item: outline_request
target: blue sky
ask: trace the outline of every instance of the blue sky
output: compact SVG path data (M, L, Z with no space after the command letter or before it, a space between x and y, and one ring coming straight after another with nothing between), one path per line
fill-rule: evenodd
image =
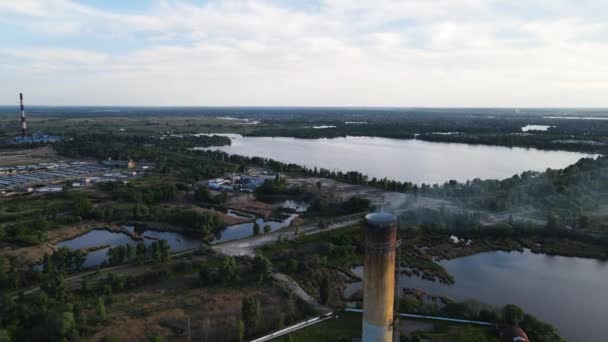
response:
M0 104L14 104L18 92L25 92L28 104L121 105L404 106L608 107L608 2L585 0L537 0L515 1L483 0L327 0L323 1L287 0L107 0L0 0Z

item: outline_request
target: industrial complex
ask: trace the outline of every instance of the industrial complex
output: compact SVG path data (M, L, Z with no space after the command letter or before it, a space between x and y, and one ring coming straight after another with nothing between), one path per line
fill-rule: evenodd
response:
M122 181L126 181L130 178L138 176L149 167L147 165L136 168L134 162L125 162L117 165L125 164L134 166L132 168L118 169L115 167L104 165L104 162L100 163L90 162L77 162L43 163L39 164L0 168L0 194L7 196L12 194L36 192L60 192L63 188L59 185L68 184L74 187L82 187L100 182Z
M273 181L279 174L267 171L262 171L249 174L236 175L208 180L202 184L208 186L210 190L223 191L252 192L266 181Z

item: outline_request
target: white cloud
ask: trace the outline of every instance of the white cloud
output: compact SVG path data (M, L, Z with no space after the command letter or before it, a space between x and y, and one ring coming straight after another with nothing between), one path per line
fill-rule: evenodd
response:
M212 1L199 6L185 1L160 1L150 8L131 14L94 8L66 0L0 0L0 18L10 16L10 21L0 19L0 25L24 28L38 36L49 36L50 46L13 45L0 48L0 71L13 81L0 83L0 102L10 103L16 87L33 90L30 103L178 105L300 105L461 106L608 106L604 93L608 78L608 48L606 14L600 14L594 2L562 0L538 0L516 3L486 0L378 0L374 1L328 0L313 9L285 8L271 1L257 0ZM94 44L81 44L84 38Z
M108 60L108 56L104 54L99 53L67 48L26 48L14 49L0 48L0 55L5 55L19 58L23 60L27 60L52 63L65 63L88 64L92 65L101 64Z

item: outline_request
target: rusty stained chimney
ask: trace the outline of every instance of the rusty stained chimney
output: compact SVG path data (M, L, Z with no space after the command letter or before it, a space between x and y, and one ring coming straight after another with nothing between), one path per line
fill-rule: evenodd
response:
M394 326L395 284L395 268L397 241L397 220L394 215L386 213L374 213L366 215L365 244L364 275L363 323L362 334L362 342L392 342Z

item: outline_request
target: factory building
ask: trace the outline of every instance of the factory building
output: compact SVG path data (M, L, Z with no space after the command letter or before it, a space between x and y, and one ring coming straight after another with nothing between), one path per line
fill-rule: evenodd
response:
M107 159L100 162L103 166L118 168L135 169L136 167L136 163L131 159L127 161L128 160L113 160L110 158Z
M222 191L254 192L253 191L258 187L262 185L265 181L273 181L277 177L277 173L267 172L254 175L242 175L212 179L205 182L207 186L210 190Z

